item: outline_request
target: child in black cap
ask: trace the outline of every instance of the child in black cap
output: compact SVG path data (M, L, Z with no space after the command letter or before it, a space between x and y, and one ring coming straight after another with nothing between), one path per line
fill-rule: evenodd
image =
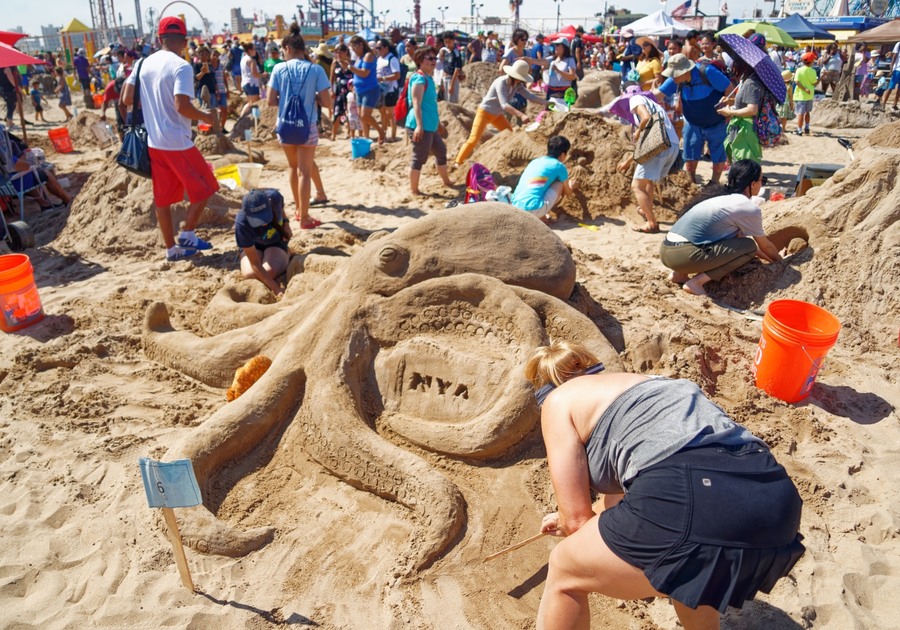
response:
M242 201L242 207L235 220L235 234L236 242L241 251L241 272L245 278L258 280L264 284L279 297L284 291L284 287L275 280L286 271L290 257L288 246L292 233L289 222L284 217L284 198L276 189L256 189L247 194Z

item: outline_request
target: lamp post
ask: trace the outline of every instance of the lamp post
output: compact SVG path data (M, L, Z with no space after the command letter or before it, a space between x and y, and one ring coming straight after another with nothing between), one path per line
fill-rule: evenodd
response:
M449 8L449 6L440 6L436 8L438 9L436 10L440 11L442 17L441 22L441 27L445 29L445 14L446 12Z
M556 2L557 6L557 17L556 32L558 33L560 29L560 24L561 8L562 0L553 0Z
M409 16L409 24L411 28L414 28L413 15L413 10L411 9L407 9L407 12Z
M474 26L473 31L477 33L480 20L480 9L484 6L483 2L477 5L472 4L475 6L474 12Z

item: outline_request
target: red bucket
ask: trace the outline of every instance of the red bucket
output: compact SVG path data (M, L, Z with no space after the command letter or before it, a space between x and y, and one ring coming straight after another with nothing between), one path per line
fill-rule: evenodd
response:
M797 402L808 396L829 350L834 346L841 327L839 320L829 312L815 305L795 300L778 300L771 303L767 309L763 320L762 331L753 367L756 377L756 385L772 396L789 403Z
M0 258L0 324L0 331L11 332L24 328L40 321L44 318L42 306L33 277L33 268L27 255L21 254L1 255Z

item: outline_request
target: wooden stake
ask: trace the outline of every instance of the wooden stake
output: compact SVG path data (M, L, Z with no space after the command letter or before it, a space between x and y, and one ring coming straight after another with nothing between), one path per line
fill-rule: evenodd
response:
M518 549L535 541L549 534L543 532L529 538L504 549L488 556L484 558L483 563L484 563Z
M183 547L174 512L172 508L164 507L162 509L168 532L168 536L174 552L178 569L184 586L193 592L196 590L192 580Z

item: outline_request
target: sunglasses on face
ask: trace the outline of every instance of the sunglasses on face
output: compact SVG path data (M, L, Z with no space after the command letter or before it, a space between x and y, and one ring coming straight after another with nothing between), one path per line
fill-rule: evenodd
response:
M426 56L422 58L424 59L423 60L432 62L436 61L437 57L435 56Z

